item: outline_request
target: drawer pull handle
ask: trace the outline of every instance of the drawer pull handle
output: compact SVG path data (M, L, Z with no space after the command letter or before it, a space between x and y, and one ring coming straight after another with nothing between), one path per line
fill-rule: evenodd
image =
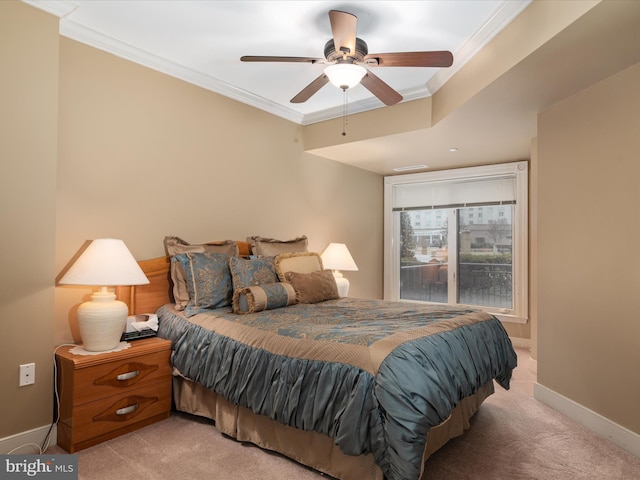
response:
M114 412L118 415L125 415L134 411L138 409L139 405L140 404L135 404L130 406L119 409Z
M131 371L131 372L124 373L117 376L117 380L122 381L137 377L140 373L141 372L139 370Z

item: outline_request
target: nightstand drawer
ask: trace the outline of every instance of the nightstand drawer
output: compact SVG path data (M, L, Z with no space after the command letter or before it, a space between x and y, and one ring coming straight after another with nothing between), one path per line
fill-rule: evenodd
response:
M161 382L143 387L129 390L121 395L113 396L76 407L71 418L73 435L72 444L78 444L107 433L115 433L132 425L161 414L168 414L171 407L171 384L167 382Z
M151 384L162 378L171 378L171 367L169 361L170 351L163 351L80 369L76 371L71 392L74 405L79 405L109 396L119 394L126 389L136 388Z

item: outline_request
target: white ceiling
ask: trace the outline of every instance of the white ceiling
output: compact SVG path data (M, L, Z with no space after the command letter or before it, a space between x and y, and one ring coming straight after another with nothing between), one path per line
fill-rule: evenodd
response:
M240 61L241 55L261 55L322 57L325 43L332 37L327 11L335 8L358 16L358 36L367 42L370 54L404 51L449 50L454 53L454 65L448 69L375 67L374 73L403 95L407 101L431 95L502 29L527 7L532 0L326 1L92 0L24 0L30 4L59 16L62 35L198 85L302 125L342 116L343 92L329 83L304 104L293 104L288 101L322 72L323 65L280 63L245 63ZM531 140L536 134L536 115L545 106L584 87L636 58L639 48L625 44L627 56L614 55L602 50L602 63L591 54L574 67L568 56L557 55L563 50L541 48L539 54L511 71L466 104L430 129L333 146L312 153L382 174L390 174L397 166L422 164L438 168L524 159L529 158ZM349 113L386 107L365 88L359 85L348 91ZM564 48L574 48L579 58L585 57L580 43L591 37L583 35ZM616 36L616 25L611 25L609 31L598 32L600 40ZM454 155L448 151L450 147L460 148Z
M248 1L57 0L30 2L61 16L60 34L129 59L257 107L300 124L307 124L342 115L343 92L329 84L303 104L291 104L290 99L322 73L325 66L295 63L247 63L239 61L242 55L266 55L323 58L324 45L332 36L328 13L331 8L346 11L358 16L357 35L367 42L370 53L441 50L449 50L455 54L455 63L450 69L397 67L375 68L375 73L409 100L428 96L527 5L529 0L362 1ZM349 111L353 113L384 106L367 90L359 84L348 92Z

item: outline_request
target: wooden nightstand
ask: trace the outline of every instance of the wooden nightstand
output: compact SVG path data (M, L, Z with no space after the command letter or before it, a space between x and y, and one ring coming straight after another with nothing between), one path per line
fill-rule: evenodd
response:
M121 351L94 355L76 355L69 353L70 347L62 347L55 353L58 370L58 390L60 397L60 416L57 433L58 442L69 454L169 417L171 406L172 369L170 365L171 341L155 337L131 342L131 347Z

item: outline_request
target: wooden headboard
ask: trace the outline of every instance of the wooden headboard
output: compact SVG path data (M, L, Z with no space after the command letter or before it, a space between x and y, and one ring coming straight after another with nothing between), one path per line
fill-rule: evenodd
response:
M127 304L129 308L129 315L148 313L153 313L162 305L173 302L173 286L170 273L170 256L163 256L151 259L139 261L138 263L148 279L150 283L145 285L131 286L120 286L115 288L117 299ZM250 256L250 246L248 242L242 241L236 241L241 258Z

